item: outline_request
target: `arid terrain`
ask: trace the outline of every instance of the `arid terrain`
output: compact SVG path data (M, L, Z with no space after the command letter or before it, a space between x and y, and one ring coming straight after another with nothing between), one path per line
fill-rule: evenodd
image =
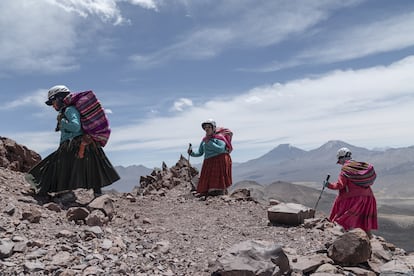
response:
M269 225L267 214L268 205L259 203L247 198L240 200L230 196L211 197L202 202L190 193L189 186L184 181L170 189L161 189L145 195L137 193L112 193L101 196L113 203L111 208L105 210L110 219L103 219L102 225L95 226L82 220L71 220L69 214L73 208L86 208L93 199L91 191L79 189L74 192L54 196L51 202L45 202L28 193L28 186L22 173L0 168L0 205L2 212L0 226L0 264L2 275L213 275L219 258L232 246L241 242L251 240L267 241L280 245L291 260L291 265L295 265L294 261L307 256L326 255L327 246L339 237L334 226L321 217L314 220L317 227L299 225L294 227ZM388 261L414 257L384 241L379 237L375 237L371 242L382 244L381 248L386 248ZM357 275L348 273L354 269L336 265L331 260L331 265L336 272L332 275ZM379 270L378 260L375 262L362 264L358 267L367 273L375 269ZM291 275L312 275L296 269ZM7 250L9 244L14 245L12 250ZM309 271L313 271L324 262L320 261L319 265Z
M169 168L164 164L142 179L139 187L128 193L107 192L103 195L94 199L92 191L81 189L54 194L47 198L34 195L24 177L26 170L39 160L39 156L35 153L9 139L1 138L0 147L0 275L202 275L368 275L413 275L414 265L414 255L396 246L380 236L374 235L371 239L361 230L345 232L338 226L328 221L321 207L329 200L328 196L324 197L315 215L301 204L300 211L278 213L289 217L290 223L279 223L269 218L269 208L298 203L304 198L314 202L309 192L291 184L280 181L265 188L273 190L247 189L237 185L230 189L229 194L200 200L190 190L190 181L196 181L197 169L188 165L188 161L181 157L175 166ZM291 194L286 187L298 190ZM255 183L247 183L251 188Z

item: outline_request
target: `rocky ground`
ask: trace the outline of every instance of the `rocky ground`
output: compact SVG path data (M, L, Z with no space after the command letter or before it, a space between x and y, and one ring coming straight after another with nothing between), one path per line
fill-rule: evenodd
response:
M230 196L211 197L204 201L194 197L188 184L178 181L172 187L143 192L138 190L133 193L110 193L100 197L101 201L96 203L90 191L80 189L72 193L57 195L48 202L41 198L37 198L30 194L22 173L0 167L0 275L207 275L214 275L220 262L219 261L233 245L252 240L267 241L281 246L290 260L291 275L379 275L390 275L385 271L393 271L394 275L412 275L414 256L409 255L378 237L371 239L371 244L377 244L380 248L373 252L371 260L351 267L337 264L327 257L327 249L342 233L323 217L319 217L308 223L293 227L269 225L266 205L257 203L249 197L241 199ZM300 261L307 256L309 261L316 255L320 256L316 264L305 264ZM316 272L325 262L325 272ZM241 273L216 275L253 275Z

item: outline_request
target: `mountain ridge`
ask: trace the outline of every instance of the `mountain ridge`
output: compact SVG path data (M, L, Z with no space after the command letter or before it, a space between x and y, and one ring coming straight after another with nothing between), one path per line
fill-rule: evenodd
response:
M300 183L316 188L320 188L321 183L328 173L331 175L331 181L334 181L340 170L340 166L336 164L336 151L341 147L348 147L353 154L352 156L357 160L369 162L373 164L376 170L378 176L373 188L379 197L400 196L410 196L414 197L414 188L410 184L414 178L414 146L398 148L388 148L382 151L378 150L370 150L362 147L356 146L340 140L331 140L312 150L304 150L288 144L280 144L265 154L257 158L240 163L233 163L233 183L249 180L257 182L264 185L269 184L275 181L284 181L294 183ZM120 173L122 180L113 184L109 188L124 192L131 191L134 187L139 185L139 178L148 174L152 170L139 164L140 171L136 170L133 166L126 167L116 166L118 173ZM200 170L202 164L191 164Z

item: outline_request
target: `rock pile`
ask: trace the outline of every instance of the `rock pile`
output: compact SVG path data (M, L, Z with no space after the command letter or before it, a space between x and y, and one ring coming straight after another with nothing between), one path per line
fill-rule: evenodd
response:
M273 225L267 217L268 206L251 199L248 192L238 192L233 196L210 197L204 202L192 196L186 159L181 157L176 166L168 169L165 165L150 178L149 184L131 193L110 193L94 200L92 191L82 190L53 195L52 200L46 204L27 192L29 185L25 182L23 173L0 167L0 275L202 275L405 275L413 275L414 255L396 247L378 236L369 239L363 231L356 229L346 233L323 217L312 218L297 226Z
M0 136L0 167L8 168L15 171L28 172L32 166L38 163L41 159L40 155L24 146L17 143L14 140Z
M140 186L134 189L134 193L145 195L165 189L170 189L176 186L181 185L190 185L190 188L194 188L198 180L198 170L190 165L189 161L181 155L179 160L173 168L168 168L166 164L163 161L161 169L157 168L153 170L151 174L147 176L141 176L140 181Z

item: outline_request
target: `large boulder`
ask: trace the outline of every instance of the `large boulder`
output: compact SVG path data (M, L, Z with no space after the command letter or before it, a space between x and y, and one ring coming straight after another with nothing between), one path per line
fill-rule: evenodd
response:
M314 218L314 210L310 208L300 204L292 203L279 203L281 204L271 206L267 211L269 220L273 225L281 224L295 226L299 225L303 223L305 219Z
M336 263L343 265L351 265L351 266L366 262L370 259L372 251L369 237L365 232L365 231L359 228L356 228L344 234L334 241L332 245L328 249L328 256Z
M239 275L251 276L258 275L276 275L287 275L290 271L289 259L284 252L281 246L271 242L254 240L248 240L234 245L221 257L217 261L214 271L212 275L228 276Z

